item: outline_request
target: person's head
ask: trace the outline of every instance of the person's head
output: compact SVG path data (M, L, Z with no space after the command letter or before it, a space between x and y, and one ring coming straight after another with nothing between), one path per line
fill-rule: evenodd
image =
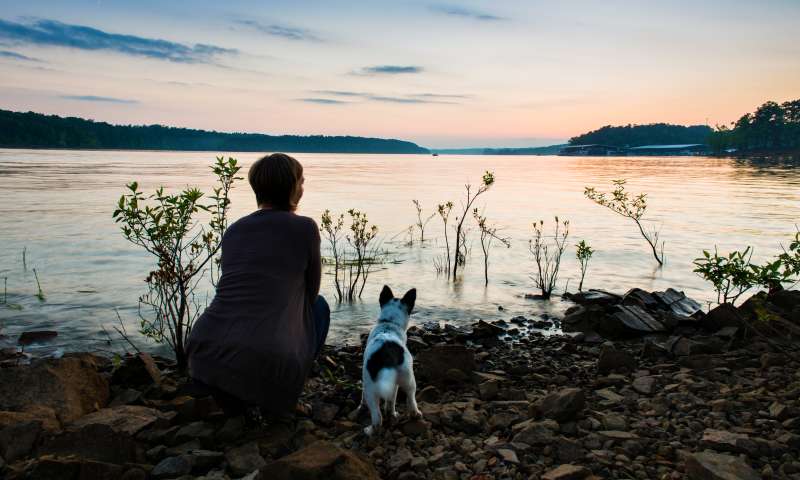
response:
M276 209L291 211L295 211L303 193L303 167L294 157L281 153L276 153L262 157L249 168L248 179L255 194L259 207L267 206Z

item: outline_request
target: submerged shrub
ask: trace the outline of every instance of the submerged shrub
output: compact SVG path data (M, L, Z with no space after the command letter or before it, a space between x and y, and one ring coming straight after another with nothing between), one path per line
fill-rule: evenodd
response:
M464 222L469 213L472 209L472 205L478 197L487 191L494 184L495 180L494 174L487 170L482 177L480 186L473 192L471 184L465 184L465 199L461 206L463 210L455 219L455 242L452 269L452 278L455 279L457 275L459 266L466 265L467 247L466 231L464 228Z
M499 236L497 227L488 223L486 216L481 215L476 207L473 211L473 216L475 219L480 232L480 241L483 253L484 263L484 275L485 285L488 285L488 274L489 256L490 250L494 240L497 240L507 248L510 248L511 244L508 238Z
M581 240L576 246L576 258L578 259L580 267L580 280L578 290L582 292L582 288L584 281L589 262L594 252L594 250L584 241L586 240Z
M544 234L544 221L533 222L534 237L529 242L529 249L533 256L537 268L536 275L532 277L536 287L540 289L542 298L549 299L556 287L560 266L561 259L566 248L567 239L569 235L569 220L561 221L556 215L553 238L551 242Z
M585 187L584 195L592 201L634 221L643 237L648 243L656 260L660 266L664 264L664 241L659 242L660 229L654 229L646 232L641 222L647 208L646 193L641 193L632 197L625 190L625 186L626 180L620 179L618 180L613 180L614 189L610 194L602 192L598 192L594 187Z
M345 232L345 217L343 213L336 217L331 215L329 210L324 211L321 218L320 229L324 238L329 242L330 256L326 263L332 264L334 272L334 283L337 301L353 301L361 296L373 266L384 262L386 257L385 252L381 251L376 239L378 227L374 225L369 225L367 215L355 209L350 209L346 212L350 220L349 232Z

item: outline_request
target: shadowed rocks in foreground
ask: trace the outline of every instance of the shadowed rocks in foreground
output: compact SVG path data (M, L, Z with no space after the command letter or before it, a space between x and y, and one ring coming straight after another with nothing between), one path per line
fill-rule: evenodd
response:
M800 363L785 335L788 327L772 337L752 333L769 325L797 325L795 294L758 295L738 308L721 306L708 314L681 321L669 331L609 340L586 334L545 336L536 331L544 320L516 317L508 322L478 322L471 328L431 325L410 328L408 344L414 353L419 386L417 399L424 419L399 419L369 438L361 432L368 419L355 413L360 398L361 346L325 347L308 381L297 416L261 424L224 416L211 397L195 397L171 362L158 358L129 357L119 368L102 358L81 354L0 369L0 472L5 478L217 479L369 479L410 480L428 478L440 480L637 478L644 479L800 479ZM627 298L656 319L658 312L677 313L640 292ZM625 297L600 297L606 302L583 305L603 310L625 304ZM8 379L21 382L7 389Z

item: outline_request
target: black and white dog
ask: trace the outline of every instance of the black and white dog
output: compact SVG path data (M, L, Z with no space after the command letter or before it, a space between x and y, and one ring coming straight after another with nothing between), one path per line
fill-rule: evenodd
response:
M398 389L402 388L406 396L408 414L414 417L422 417L415 400L416 383L413 371L413 359L406 345L406 333L416 298L416 289L411 289L400 299L396 299L388 286L384 286L380 294L379 301L381 309L377 324L370 332L365 348L362 375L362 401L359 409L366 405L371 414L371 425L365 428L365 434L370 435L381 427L382 419L379 400L384 400L387 414L397 418L395 406Z

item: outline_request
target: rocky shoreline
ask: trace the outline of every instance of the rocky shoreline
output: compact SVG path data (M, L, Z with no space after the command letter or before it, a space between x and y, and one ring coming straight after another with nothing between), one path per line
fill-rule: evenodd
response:
M177 478L236 479L439 479L443 480L632 478L643 479L800 479L800 358L792 338L800 324L800 292L758 294L737 308L723 305L704 315L696 304L672 291L651 293L636 289L621 296L595 291L571 298L578 304L561 319L516 317L507 321L475 323L471 328L422 324L409 330L409 346L414 354L423 420L405 419L402 399L398 401L401 417L370 438L362 432L368 418L355 414L360 397L361 347L326 347L308 381L294 419L254 424L242 418L226 418L210 397L196 397L170 361L141 353L118 363L96 355L77 353L17 366L7 357L0 368L0 479L164 479ZM537 330L554 325L581 333L545 336Z

